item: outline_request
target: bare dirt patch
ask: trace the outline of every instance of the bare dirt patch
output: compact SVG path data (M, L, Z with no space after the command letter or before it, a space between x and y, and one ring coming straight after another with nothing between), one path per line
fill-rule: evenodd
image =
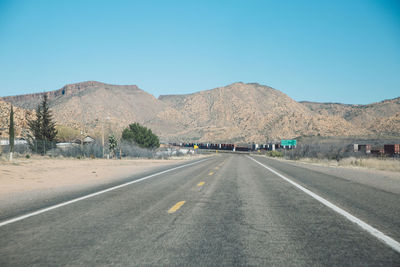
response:
M72 192L93 187L99 185L111 183L133 175L143 173L161 167L175 164L183 162L189 159L194 159L197 157L191 157L179 159L158 160L148 159L126 159L120 160L92 159L53 159L40 157L31 159L18 159L11 162L0 161L0 209L7 208L17 203L29 202L39 198L44 198L49 199L54 196L67 192Z

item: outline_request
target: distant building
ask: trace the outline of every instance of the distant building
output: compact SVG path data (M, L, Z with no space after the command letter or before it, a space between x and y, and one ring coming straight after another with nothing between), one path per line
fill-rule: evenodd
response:
M75 140L71 141L71 143L77 144L81 144L83 142L79 139L73 139Z
M70 142L72 143L79 144L83 144L83 145L95 143L95 139L89 136L84 137L86 138L80 139L76 139Z
M95 139L89 136L87 136L82 140L84 145L87 144L91 144L95 142Z
M26 145L29 143L23 138L18 138L14 139L14 145ZM5 146L9 145L9 139L4 139L0 140L0 145Z
M57 143L56 146L57 148L64 149L70 148L76 146L80 146L76 143L72 142L65 142L61 143Z

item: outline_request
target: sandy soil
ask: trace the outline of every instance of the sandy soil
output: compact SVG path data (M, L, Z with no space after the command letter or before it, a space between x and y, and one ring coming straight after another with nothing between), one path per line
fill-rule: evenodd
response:
M17 159L12 162L0 161L0 210L16 203L33 200L37 198L50 198L61 193L72 192L123 179L133 175L142 173L160 167L180 163L190 158L180 159L158 160L138 159L126 160L86 159L82 160L74 159L63 159L37 158L35 159Z

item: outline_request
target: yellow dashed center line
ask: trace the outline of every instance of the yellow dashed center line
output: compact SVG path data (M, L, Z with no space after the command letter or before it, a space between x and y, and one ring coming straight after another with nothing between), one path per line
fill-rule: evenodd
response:
M215 170L218 170L219 168L220 167L215 167Z
M210 172L209 175L213 175L214 173L215 172Z
M199 187L200 187L204 185L205 183L206 182L201 182L196 185Z
M168 210L168 214L169 212L170 214L175 212L180 209L180 208L185 202L186 201L181 201L177 203L172 207Z

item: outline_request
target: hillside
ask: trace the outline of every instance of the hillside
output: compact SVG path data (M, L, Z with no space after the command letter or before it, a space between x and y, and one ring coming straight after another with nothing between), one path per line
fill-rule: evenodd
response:
M0 99L21 108L21 114L25 114L22 108L34 109L40 101L43 95L47 94L57 124L71 127L83 133L100 137L103 128L106 135L110 133L119 134L124 127L133 122L138 122L152 129L164 142L173 141L233 142L254 142L263 143L269 140L278 140L284 138L293 138L301 136L354 136L388 134L399 134L400 98L380 102L367 105L352 105L306 102L299 103L283 93L270 87L253 83L236 83L226 86L185 95L164 95L157 98L134 85L113 85L91 81L67 85L60 89L43 93L5 97ZM0 115L4 118L8 116L5 108ZM7 122L3 119L1 127Z
M186 135L193 136L197 133L197 138L201 141L218 141L241 142L245 141L264 142L268 139L292 138L302 135L357 135L366 133L337 116L322 115L316 114L306 107L281 92L270 87L257 84L235 83L227 86L187 95L177 95L159 96L160 100L187 115L189 119Z
M33 119L36 111L22 109L14 106L13 111L14 109L14 114L15 136L18 137L27 136L27 129L28 119ZM10 103L5 102L0 100L0 138L9 138L8 130L9 132L10 109Z
M398 115L400 112L400 98L396 98L394 99L386 100L379 102L366 105L354 105L335 103L325 103L305 102L301 102L302 104L318 114L339 116L359 128L375 133L398 134L400 127L398 119Z
M25 108L35 108L42 98L43 94L47 94L49 98L49 102L56 122L79 130L86 134L100 136L103 126L106 132L116 132L117 134L130 123L137 122L150 126L157 134L174 132L178 125L170 125L165 119L156 117L160 113L177 113L159 100L134 85L113 85L91 81L67 85L58 90L43 93L4 97L2 101L7 101L13 103L13 105Z

